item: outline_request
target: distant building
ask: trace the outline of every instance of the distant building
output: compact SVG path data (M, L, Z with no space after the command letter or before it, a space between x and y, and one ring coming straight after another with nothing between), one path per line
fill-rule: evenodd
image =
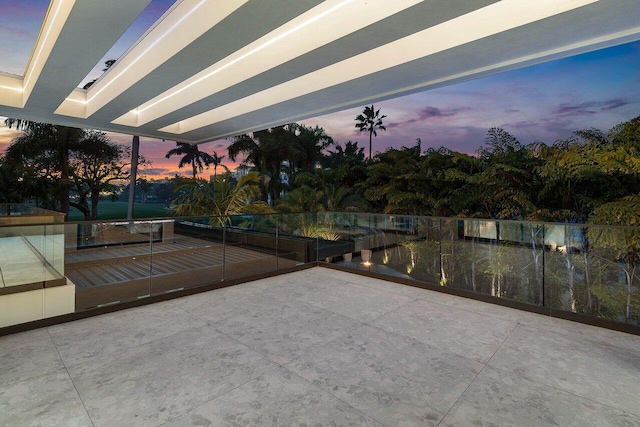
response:
M240 164L235 170L231 171L231 176L236 179L238 179L247 174L252 168L246 165L245 165Z

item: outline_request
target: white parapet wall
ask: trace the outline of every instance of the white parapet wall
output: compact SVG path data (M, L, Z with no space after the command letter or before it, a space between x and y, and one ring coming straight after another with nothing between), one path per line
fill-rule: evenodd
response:
M0 295L0 328L56 316L71 313L75 311L75 285L68 281L66 285L46 288L4 295Z

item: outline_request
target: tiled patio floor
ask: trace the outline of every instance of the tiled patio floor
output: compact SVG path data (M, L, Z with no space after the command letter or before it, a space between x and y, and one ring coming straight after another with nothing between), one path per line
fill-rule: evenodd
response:
M189 297L0 338L0 426L42 425L47 426L180 426L337 425L358 426L506 426L640 426L640 337L605 330L319 267Z

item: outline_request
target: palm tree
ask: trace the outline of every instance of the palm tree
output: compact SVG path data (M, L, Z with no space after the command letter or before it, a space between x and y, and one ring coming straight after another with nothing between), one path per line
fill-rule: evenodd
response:
M324 129L318 126L313 128L302 125L295 125L294 132L297 136L295 145L292 149L292 159L300 171L312 172L316 163L320 162L324 157L323 150L335 144L333 139L326 133Z
M305 185L288 192L286 196L282 199L280 199L277 205L277 211L284 213L304 213L324 211L325 209L322 203L323 196L323 192Z
M239 178L235 185L231 177L231 173L227 171L222 175L216 178L213 183L202 179L183 179L175 190L183 193L171 203L177 204L176 213L182 216L190 216L211 215L211 224L216 223L221 226L230 224L230 215L245 213L250 214L256 214L273 213L272 209L264 202L254 200L260 196L260 189L258 185L261 179L257 172L251 172Z
M214 151L212 155L212 159L213 159L212 163L214 168L214 182L217 176L217 167L220 166L222 161L225 157L226 156L220 156Z
M207 169L209 165L214 163L214 158L206 152L201 152L196 144L176 142L177 147L168 151L165 156L167 159L175 155L180 155L184 156L180 160L178 167L183 168L186 164L191 164L193 173L193 179L197 178L197 171L202 172L206 165Z
M386 131L386 129L383 125L382 119L388 117L385 115L380 116L380 108L376 112L372 103L371 107L367 106L364 108L363 112L356 117L357 124L354 126L362 132L364 131L369 132L370 141L369 148L370 146L369 158L371 161L372 155L372 137L377 135L377 130L382 130Z
M289 158L297 137L294 132L295 125L285 125L236 137L233 142L228 148L229 157L233 162L241 153L246 155L244 162L253 164L262 177L263 192L263 200L268 200L269 193L274 203L278 197L281 182L280 177L282 162Z

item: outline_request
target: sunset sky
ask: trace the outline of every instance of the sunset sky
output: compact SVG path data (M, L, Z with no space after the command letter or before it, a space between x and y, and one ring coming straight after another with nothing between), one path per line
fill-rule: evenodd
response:
M607 49L517 70L375 104L387 117L384 121L388 131L379 133L373 144L373 153L392 147L411 146L420 137L423 149L442 146L467 153L474 153L481 145L488 129L495 126L504 128L524 143L539 141L549 143L569 137L575 130L591 127L607 130L616 124L640 115L640 41ZM0 36L4 40L0 47L0 70L21 75L24 71L48 2L41 0L2 0L0 7ZM362 111L362 107L301 121L308 126L320 125L338 142L357 141L368 149L368 136L354 128L354 118ZM148 178L171 176L178 172L189 174L188 170L177 170L178 158L165 159L164 154L175 146L175 142L141 138L141 152L152 164L145 172ZM174 3L170 0L155 0L105 58L117 57ZM230 141L220 140L200 145L201 150L225 155ZM4 150L16 133L0 125L0 151ZM110 134L112 141L130 145L131 135ZM79 86L99 75L102 67L100 62L94 70ZM228 167L235 167L225 160Z

